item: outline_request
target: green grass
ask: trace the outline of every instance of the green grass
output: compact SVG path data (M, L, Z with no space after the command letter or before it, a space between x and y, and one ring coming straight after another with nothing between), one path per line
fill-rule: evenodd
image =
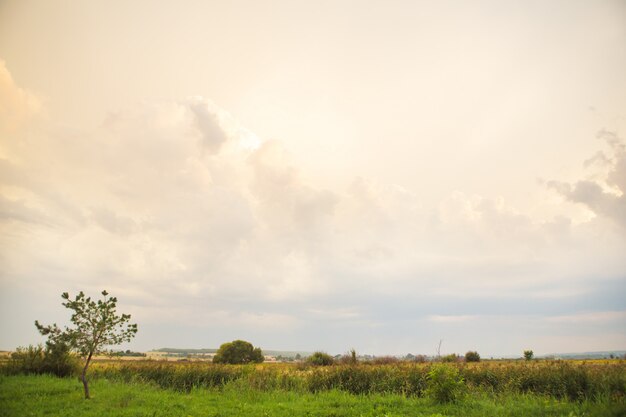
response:
M626 416L626 405L622 402L613 402L605 400L573 402L545 396L517 394L491 395L475 392L457 404L437 405L427 398L407 397L396 394L378 394L356 395L334 390L315 393L277 390L262 391L253 389L235 381L219 389L193 389L188 394L164 389L145 383L127 383L96 378L90 385L93 399L83 400L82 385L74 378L63 378L41 375L37 376L0 376L0 417L51 416L128 416L139 417L192 416L196 417L259 416L389 416L439 417L446 416L526 416L565 416L569 417Z

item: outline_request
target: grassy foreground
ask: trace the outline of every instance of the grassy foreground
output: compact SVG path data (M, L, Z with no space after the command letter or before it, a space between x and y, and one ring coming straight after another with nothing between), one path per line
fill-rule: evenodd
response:
M427 398L407 397L395 394L379 394L357 395L335 390L313 393L277 390L261 391L233 382L220 389L193 389L188 394L164 389L145 383L127 383L96 378L92 383L93 400L82 400L82 385L74 378L60 378L44 375L34 376L0 376L0 417L41 416L148 416L152 417L179 416L221 416L347 416L427 416L431 417L454 416L565 416L569 417L626 416L626 405L608 401L574 402L543 396L515 394L495 395L473 393L458 404L437 405Z

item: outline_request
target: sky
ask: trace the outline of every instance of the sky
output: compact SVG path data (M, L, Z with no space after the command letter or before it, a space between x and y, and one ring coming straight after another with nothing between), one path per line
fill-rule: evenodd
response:
M241 338L265 349L392 354L435 354L441 340L441 354L477 350L483 357L520 354L526 348L538 354L626 349L626 33L626 2L609 0L493 1L185 1L67 1L1 0L0 9L0 350L44 342L32 322L69 324L60 293L98 295L104 288L119 299L118 311L131 314L140 329L134 341L121 347L141 351L162 347L203 348Z

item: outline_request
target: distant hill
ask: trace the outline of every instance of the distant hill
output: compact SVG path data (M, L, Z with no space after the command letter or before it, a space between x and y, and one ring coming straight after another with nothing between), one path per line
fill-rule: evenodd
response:
M549 358L576 359L608 359L612 357L615 358L623 358L626 354L626 350L617 350L613 351L604 351L588 352L566 353L556 353L545 355L538 356L541 358Z

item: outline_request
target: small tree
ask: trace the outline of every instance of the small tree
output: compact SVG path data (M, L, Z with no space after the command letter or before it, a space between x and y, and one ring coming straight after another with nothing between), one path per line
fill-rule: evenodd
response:
M477 351L468 351L465 355L465 361L468 362L479 362L480 360L480 356Z
M531 350L524 350L523 352L524 358L527 361L533 360L532 359L534 355L534 352Z
M254 348L252 344L246 341L240 340L235 340L235 341L222 344L213 358L213 363L236 364L259 363L264 362L264 357L260 348Z
M94 355L102 353L106 346L117 345L131 340L137 332L137 325L129 323L131 316L127 314L117 315L116 311L117 297L108 297L108 291L102 291L103 298L97 302L88 297L82 291L71 301L68 292L62 293L62 298L67 301L61 304L72 311L71 321L75 327L62 329L55 324L44 326L35 320L35 325L41 334L48 337L47 346L67 346L81 356L85 361L82 369L81 378L84 388L85 399L91 399L86 374L90 363Z

